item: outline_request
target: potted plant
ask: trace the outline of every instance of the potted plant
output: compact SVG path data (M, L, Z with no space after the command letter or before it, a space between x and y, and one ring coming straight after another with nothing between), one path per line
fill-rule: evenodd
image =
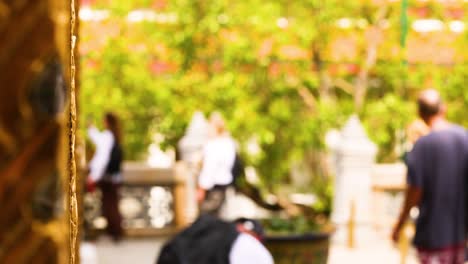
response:
M330 241L330 237L334 229L330 221L332 198L331 181L331 177L312 177L312 181L308 185L301 188L295 188L286 183L281 186L283 188L277 188L277 193L267 195L277 200L274 203L268 202L264 198L267 191L259 185L256 186L248 182L245 178L241 178L238 190L255 201L260 206L269 210L271 217L264 219L260 219L265 230L265 246L268 248L277 264L304 263L327 263ZM303 191L300 195L297 191Z
M319 221L301 215L296 217L282 218L276 217L263 221L267 234L265 238L265 244L273 256L276 263L280 264L285 263L327 263L330 238L332 228L328 223Z

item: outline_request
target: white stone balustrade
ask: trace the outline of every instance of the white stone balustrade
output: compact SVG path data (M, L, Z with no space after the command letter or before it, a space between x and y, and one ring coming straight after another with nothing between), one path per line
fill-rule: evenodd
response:
M356 245L362 244L361 238L367 237L367 231L371 226L371 206L370 202L372 197L372 171L375 161L377 150L376 145L369 140L363 127L358 117L354 115L348 121L341 132L341 137L335 142L335 146L331 146L335 154L335 169L336 173L335 177L333 209L332 214L332 221L337 227L335 239L343 242L346 241L346 228L347 224L350 220L350 210L353 203L355 207L355 219L353 219L356 224Z

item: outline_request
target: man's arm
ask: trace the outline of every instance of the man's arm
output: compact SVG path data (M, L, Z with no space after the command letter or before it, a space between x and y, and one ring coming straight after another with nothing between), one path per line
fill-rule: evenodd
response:
M408 186L406 190L404 204L397 223L395 227L394 228L392 235L392 239L394 242L398 242L401 229L402 229L409 215L410 211L414 206L418 206L420 202L422 195L422 189L417 187L409 186Z

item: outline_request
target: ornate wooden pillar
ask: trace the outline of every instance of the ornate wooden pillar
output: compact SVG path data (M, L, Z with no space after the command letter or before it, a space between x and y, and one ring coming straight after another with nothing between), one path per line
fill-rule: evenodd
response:
M68 202L68 180L69 176L67 167L68 149L67 127L68 123L68 111L70 39L70 2L66 0L0 0L0 231L0 263L68 263L70 254Z

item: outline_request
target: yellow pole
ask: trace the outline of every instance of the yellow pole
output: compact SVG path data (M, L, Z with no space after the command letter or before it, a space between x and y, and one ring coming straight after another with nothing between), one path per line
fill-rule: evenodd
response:
M405 264L409 252L410 244L410 240L413 234L414 229L413 225L409 222L406 222L401 232L400 237L398 244L400 252L400 262L401 264Z
M354 235L355 237L355 204L354 199L351 203L349 220L348 221L348 240L347 242L348 248L354 248L355 246Z

